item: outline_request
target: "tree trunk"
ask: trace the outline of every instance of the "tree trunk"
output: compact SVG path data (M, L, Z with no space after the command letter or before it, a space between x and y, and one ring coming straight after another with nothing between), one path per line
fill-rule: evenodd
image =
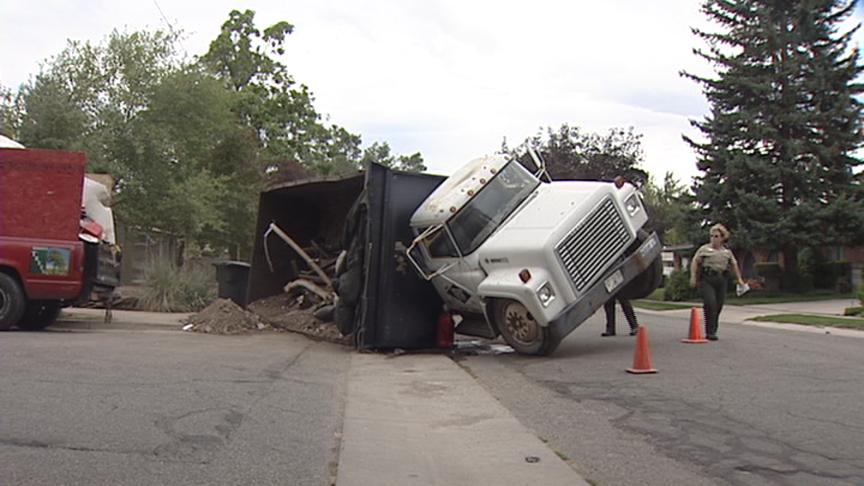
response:
M798 272L798 251L797 247L791 245L787 245L782 248L783 260L783 273L782 282L783 290L788 291L794 291L798 290L799 277Z

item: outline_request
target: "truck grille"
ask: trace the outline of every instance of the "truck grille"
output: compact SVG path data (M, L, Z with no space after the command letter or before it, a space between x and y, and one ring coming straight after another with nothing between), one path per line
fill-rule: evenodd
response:
M581 291L595 280L600 272L604 270L610 260L620 254L630 242L630 236L620 215L611 199L607 198L584 220L556 245L555 251L573 282L577 291Z

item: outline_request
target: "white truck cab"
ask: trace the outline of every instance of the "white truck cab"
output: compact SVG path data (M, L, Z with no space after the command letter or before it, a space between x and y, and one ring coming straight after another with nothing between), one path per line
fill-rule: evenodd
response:
M450 311L463 317L457 332L494 337L500 333L517 352L528 354L550 354L562 339L614 295L621 293L630 298L643 297L656 288L662 275L659 238L642 230L648 219L639 191L632 184L594 181L542 181L517 161L500 154L473 160L444 181L413 213L411 225L416 237L406 253L422 277L432 282Z

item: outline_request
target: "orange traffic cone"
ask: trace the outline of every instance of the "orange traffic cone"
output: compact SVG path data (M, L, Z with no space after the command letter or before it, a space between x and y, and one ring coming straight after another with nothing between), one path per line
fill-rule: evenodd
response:
M702 330L699 308L694 306L691 310L690 323L689 338L680 340L684 343L707 343L708 341L702 334Z
M634 354L633 367L626 370L627 372L637 374L655 373L658 371L653 366L650 352L647 331L646 327L639 325L637 332L637 338L636 349Z

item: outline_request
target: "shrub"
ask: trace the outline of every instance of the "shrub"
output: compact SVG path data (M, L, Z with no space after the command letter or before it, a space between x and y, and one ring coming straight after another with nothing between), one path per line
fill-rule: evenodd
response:
M755 264L755 269L758 276L766 278L780 278L782 271L780 265L776 262L761 262Z
M814 276L814 283L817 289L839 289L850 280L851 272L851 264L847 261L830 261L818 263Z
M145 280L141 298L139 300L139 307L143 310L162 312L194 312L202 309L212 301L216 295L215 281L212 271L208 271L201 267L190 266L179 268L167 261L160 261L151 265L145 273Z
M858 298L863 308L864 306L864 285L862 285L858 290Z
M780 288L788 292L805 292L813 289L812 277L806 274L789 272L785 270L782 274Z
M696 289L691 288L689 283L690 277L690 273L688 269L684 269L673 272L668 278L664 290L664 301L680 301L691 300L697 298L698 294Z
M762 282L766 291L775 292L779 290L782 270L778 262L761 262L755 264L755 268L757 275Z

